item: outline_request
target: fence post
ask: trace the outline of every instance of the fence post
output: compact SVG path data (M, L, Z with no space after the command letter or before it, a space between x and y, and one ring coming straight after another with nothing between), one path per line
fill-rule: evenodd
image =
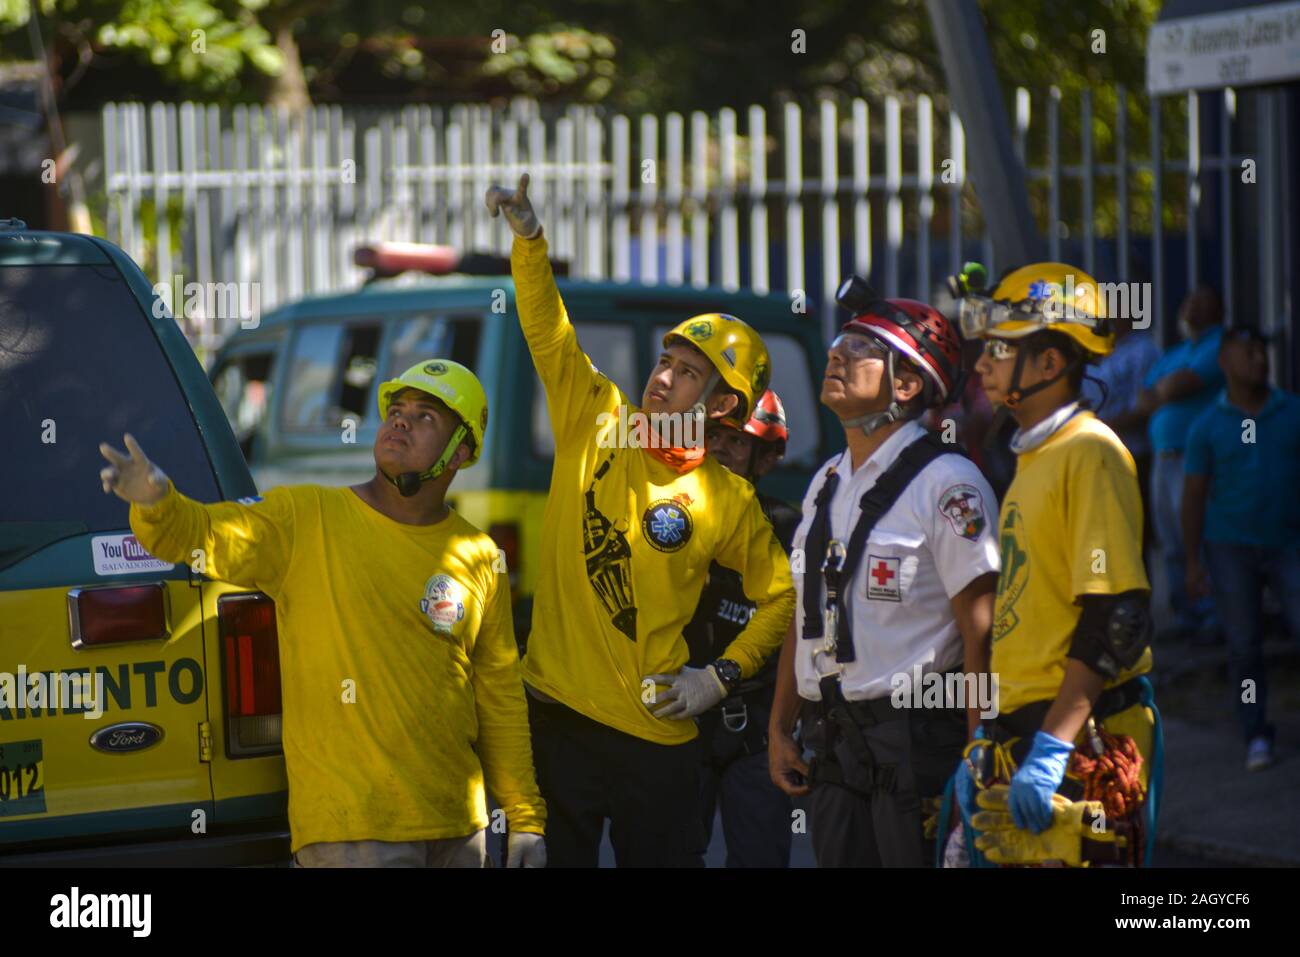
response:
M709 282L708 228L709 224L708 197L708 117L704 112L694 111L692 115L692 171L691 192L692 200L691 223L691 286L697 288L705 288Z
M641 283L658 284L657 231L658 128L657 118L652 113L641 116L640 131L640 160L637 165L638 197L641 210L639 226L640 261L639 279Z
M852 105L854 219L854 273L869 280L872 268L871 221L870 197L869 108L867 102L860 98L854 98Z
M739 256L738 211L736 207L736 152L737 144L735 111L724 107L719 113L720 220L721 264L721 285L725 290L734 291L739 290Z
M631 278L630 225L630 196L629 179L631 172L630 120L625 115L616 115L611 123L612 143L612 181L611 200L613 216L613 279L618 282L629 282Z
M750 181L749 185L750 219L751 288L757 293L766 295L770 290L769 261L769 236L766 201L767 184L765 111L760 105L750 105L748 113L748 131L750 151Z
M890 297L899 295L899 257L901 249L903 226L903 216L901 196L902 162L901 111L899 98L891 95L886 100L886 256L885 296Z
M928 302L930 295L930 232L933 215L933 110L931 98L923 93L917 100L917 182L919 225L917 237L917 273L915 294L917 299Z
M665 201L667 210L666 221L666 279L669 285L682 286L685 280L685 259L682 206L684 199L684 118L680 113L674 112L666 116L665 127L667 174Z
M820 145L820 179L822 234L822 276L820 301L822 321L827 343L832 340L836 306L835 293L841 279L839 261L839 223L837 199L838 163L837 111L833 100L823 99L819 105Z
M786 251L787 265L786 288L789 293L802 295L806 299L807 292L804 279L803 242L803 213L801 199L802 180L801 129L801 113L797 103L787 102L784 109L784 134L785 142L784 173L784 189L786 201Z

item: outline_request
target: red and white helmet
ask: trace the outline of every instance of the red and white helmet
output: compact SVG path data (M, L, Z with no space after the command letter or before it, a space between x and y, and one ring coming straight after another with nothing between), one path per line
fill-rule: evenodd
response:
M755 406L753 413L741 430L753 436L760 441L771 444L777 444L783 452L789 437L787 423L782 403L776 393L769 388L760 397ZM725 424L736 427L735 420L724 420Z
M862 311L842 327L841 332L860 332L881 340L908 359L923 372L927 380L926 406L930 408L942 407L950 397L957 394L962 378L962 344L956 329L932 306L912 298L873 299L865 305Z

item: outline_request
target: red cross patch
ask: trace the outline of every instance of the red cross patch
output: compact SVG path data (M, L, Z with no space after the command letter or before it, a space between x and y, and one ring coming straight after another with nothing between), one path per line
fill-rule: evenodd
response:
M900 558L880 557L869 554L866 572L867 578L867 595L869 599L900 602L902 597L899 579Z

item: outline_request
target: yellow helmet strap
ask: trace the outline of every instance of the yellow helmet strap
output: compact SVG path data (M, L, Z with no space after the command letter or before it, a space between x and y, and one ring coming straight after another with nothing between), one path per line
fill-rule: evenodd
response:
M410 471L399 474L395 479L380 471L398 490L403 497L412 497L418 493L423 482L435 479L444 472L452 456L468 434L468 428L462 422L455 430L440 457L431 468L422 472Z

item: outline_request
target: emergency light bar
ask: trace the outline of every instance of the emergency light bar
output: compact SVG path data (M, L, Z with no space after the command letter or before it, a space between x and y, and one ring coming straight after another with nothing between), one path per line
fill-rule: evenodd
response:
M353 260L356 265L372 271L368 281L394 277L408 271L421 272L431 275L510 275L509 258L489 253L463 253L451 246L401 242L378 242L359 246L354 249ZM553 271L556 275L568 276L568 262L552 260Z

